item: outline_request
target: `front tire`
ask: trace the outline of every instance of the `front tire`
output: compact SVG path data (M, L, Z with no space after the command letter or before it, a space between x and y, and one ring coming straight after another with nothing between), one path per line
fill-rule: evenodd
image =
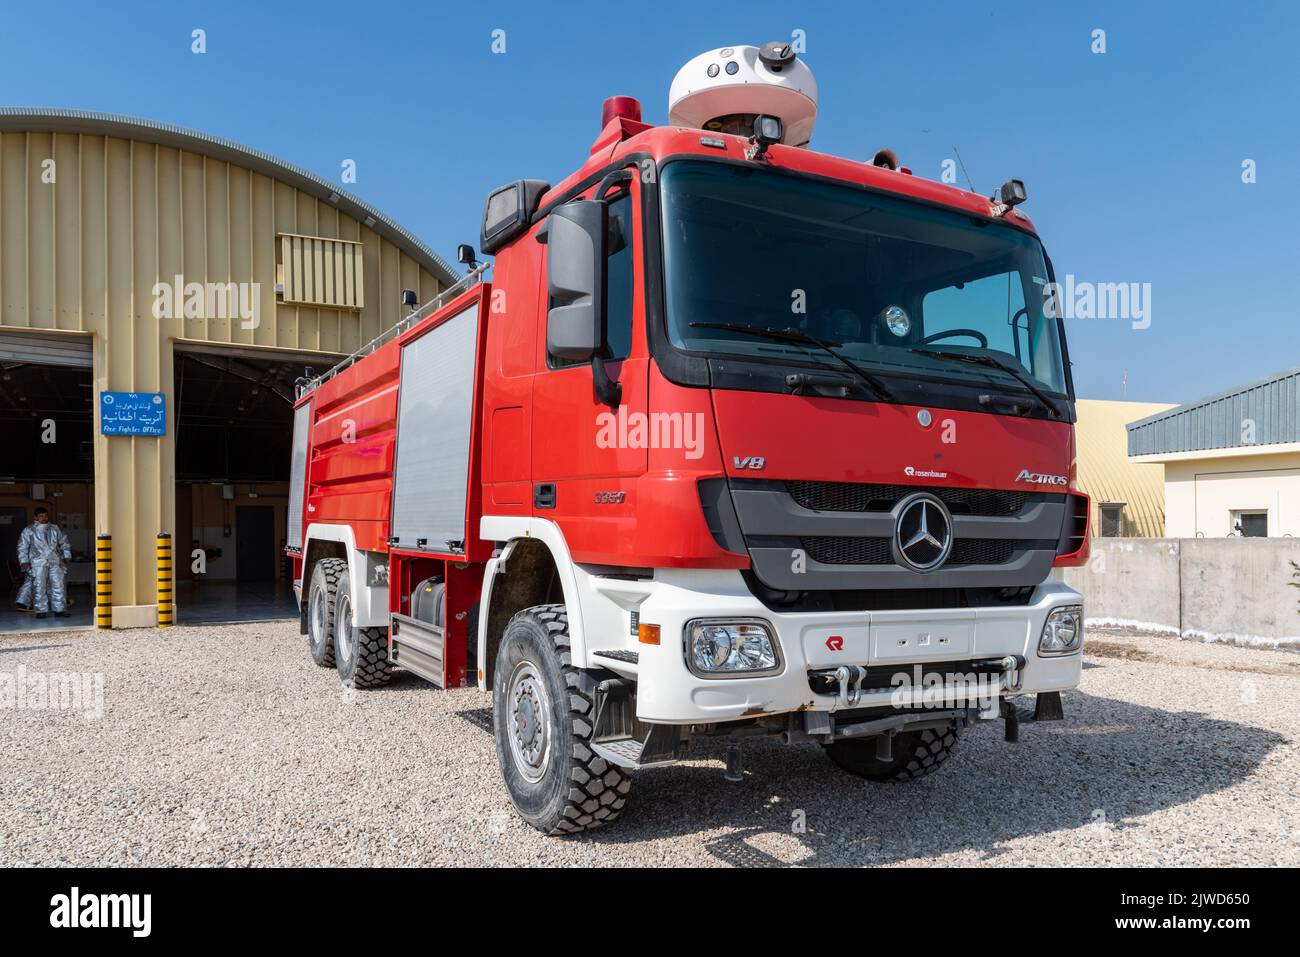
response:
M498 653L493 684L494 724L497 754L506 788L521 817L546 834L576 833L613 822L624 808L631 782L624 770L605 761L591 750L595 702L580 687L580 672L571 662L566 610L562 604L535 606L517 613L507 625Z
M330 558L319 560L313 570L308 591L307 637L311 658L318 666L330 668L335 667L335 621L336 601L339 579L347 574L347 563L341 559Z
M335 659L339 677L345 687L360 689L371 688L387 684L392 675L393 667L388 660L388 648L387 629L380 627L357 627L354 622L351 600L349 572L345 571L338 580L335 623Z
M893 741L892 760L883 762L876 757L876 740L872 739L849 739L825 745L826 753L834 763L847 772L876 782L905 781L925 776L938 768L955 749L961 731L955 722L945 727L898 733Z

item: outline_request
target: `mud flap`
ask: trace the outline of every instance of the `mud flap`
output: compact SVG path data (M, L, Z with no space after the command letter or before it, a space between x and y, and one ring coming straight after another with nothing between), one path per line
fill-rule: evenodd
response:
M1041 692L1036 695L1036 705L1034 715L1034 721L1056 721L1063 720L1064 715L1060 692L1055 691L1051 692Z

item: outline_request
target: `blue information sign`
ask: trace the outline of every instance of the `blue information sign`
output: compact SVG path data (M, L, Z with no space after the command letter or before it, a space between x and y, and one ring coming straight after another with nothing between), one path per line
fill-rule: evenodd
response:
M161 436L165 434L165 402L162 393L112 392L100 392L100 413L101 435L130 435Z

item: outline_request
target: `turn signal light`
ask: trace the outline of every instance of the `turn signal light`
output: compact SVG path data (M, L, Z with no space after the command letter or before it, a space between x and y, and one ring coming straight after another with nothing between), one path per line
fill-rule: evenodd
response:
M660 645L660 626L656 624L639 623L638 628L638 639L639 643L654 645Z

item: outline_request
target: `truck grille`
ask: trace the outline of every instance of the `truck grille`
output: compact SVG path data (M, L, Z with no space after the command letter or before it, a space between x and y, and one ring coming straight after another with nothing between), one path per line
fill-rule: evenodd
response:
M976 489L890 484L730 478L725 486L701 484L701 502L715 538L731 552L748 552L756 580L765 587L785 593L921 589L1006 589L1036 585L1048 576L1067 519L1065 495L1035 491ZM952 516L953 546L946 560L935 570L922 572L894 561L892 539L896 532L895 507L909 495L926 491L945 503Z
M803 481L787 481L786 487L792 498L801 507L817 511L869 512L890 510L907 495L925 491L942 500L953 514L1012 516L1024 508L1028 493L1017 491L899 485Z
M894 563L889 538L875 537L840 537L819 536L801 538L801 544L808 557L822 564L839 565L885 565ZM1007 563L1014 553L1016 542L1010 539L957 539L944 565L949 566L984 565L998 565ZM1033 542L1022 542L1023 545L1038 545Z

